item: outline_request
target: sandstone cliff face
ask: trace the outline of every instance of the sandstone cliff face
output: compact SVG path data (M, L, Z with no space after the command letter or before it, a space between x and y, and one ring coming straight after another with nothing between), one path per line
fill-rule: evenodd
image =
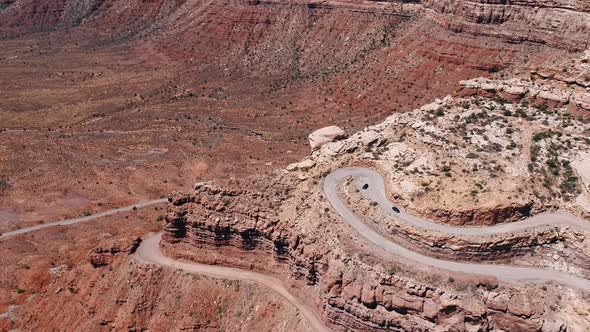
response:
M458 236L412 227L389 216L380 209L373 206L356 190L356 186L347 186L342 190L341 195L346 198L349 205L354 206L357 214L362 216L376 229L397 243L427 255L449 260L481 261L510 262L518 264L542 267L551 267L561 270L565 270L586 278L590 277L590 248L586 232L566 227L542 227L512 234L508 234L489 236ZM510 218L504 221L509 222Z
M262 187L263 191L236 189L229 190L207 184L198 184L194 193L187 196L183 195L176 195L171 203L177 208L166 216L167 224L164 239L170 243L183 242L194 246L203 245L218 247L230 246L241 250L250 251L273 257L275 261L287 263L293 274L308 281L311 286L317 282L317 262L322 257L316 257L316 253L305 246L301 237L288 231L280 222L276 211L280 209L281 201L287 199L288 187L280 181L274 180L253 179L254 183ZM258 266L271 273L272 267Z
M191 12L208 11L213 15L218 15L215 9L221 6L251 7L248 11L259 12L259 7L280 8L287 8L294 13L305 12L348 11L409 18L419 16L425 11L431 19L452 31L462 31L477 35L489 35L517 42L525 41L581 50L588 47L588 38L590 10L587 2L580 0L521 0L508 2L503 0L480 1L468 0L440 0L406 1L391 0L379 2L345 1L325 1L320 3L302 0L288 3L274 0L258 1L232 1L226 0L221 4L198 4L186 0L170 2L158 1L145 2L136 0L129 1L97 0L84 1L76 0L49 1L45 0L1 0L0 5L0 30L20 33L28 31L41 31L57 28L69 28L81 25L89 27L99 24L110 25L115 20L124 20L127 31L143 35L153 30L149 21L155 20L157 25L165 29L173 28L179 18L189 28ZM253 18L270 24L274 21L268 16L260 16Z
M0 331L46 331L50 330L73 331L221 331L310 331L305 322L298 316L296 309L270 290L252 283L231 281L191 274L136 262L132 253L138 241L138 237L161 229L162 223L156 221L159 211L140 209L126 218L121 215L109 217L105 220L43 233L31 234L25 237L4 241L1 250L3 268L0 272L2 282L0 310ZM14 293L16 301L6 309L4 299ZM17 289L25 290L22 294L17 293Z
M272 265L283 266L283 273L313 290L325 318L333 327L369 331L382 330L427 331L436 327L463 331L518 328L524 331L538 330L545 326L558 326L557 332L566 325L558 318L551 318L545 311L546 301L533 291L519 292L505 288L493 291L498 286L495 280L486 279L472 280L476 293L468 294L425 284L407 277L396 275L394 268L387 272L361 262L338 249L331 239L317 233L308 233L304 236L296 234L296 225L281 219L281 201L288 199L288 192L282 189L281 182L293 188L293 180L279 175L280 180L246 179L244 187L252 188L252 183L258 183L258 189L224 189L208 184L198 184L195 192L188 195L176 195L172 203L174 207L167 216L167 230L165 236L167 254L174 256L179 244L183 243L200 249L182 257L209 262L207 257L212 251L223 252L229 247L237 248L258 255L273 257ZM223 260L221 254L215 263L238 265L263 270L269 267L268 263L258 265L248 262L248 255L243 261ZM233 181L232 188L239 184Z
M484 225L492 225L504 222L516 221L531 215L532 207L530 203L526 203L522 205L517 205L499 206L492 208L486 208L475 210L458 211L454 210L434 210L428 213L431 218L435 220L450 224L462 224L462 225L478 223Z
M590 7L586 1L576 0L522 0L512 1L498 0L484 1L462 0L423 0L423 5L435 12L434 19L454 30L459 31L463 30L478 34L489 34L515 41L523 41L543 43L562 46L583 51L588 47L588 41L585 36L590 29ZM582 41L576 39L582 37Z
M91 265L96 268L106 266L112 264L114 260L116 255L121 254L132 254L136 250L140 243L142 239L137 239L133 241L125 241L109 239L101 242L98 246L93 249L89 255Z
M354 122L359 127L367 109L406 105L451 91L458 78L482 76L509 66L518 57L544 43L574 51L587 44L586 2L527 2L423 1L421 5L392 2L391 7L359 5L355 0L308 6L308 2L260 1L50 1L0 0L0 29L7 37L30 32L67 31L68 37L99 30L91 45L117 45L130 41L157 45L157 51L146 56L160 56L167 61L193 61L221 72L220 77L237 73L254 76L305 77L314 84L318 78L333 75L338 77L320 98L358 109ZM193 194L177 195L168 222L165 248L170 255L195 259L220 264L228 263L264 271L275 270L312 289L330 323L359 330L402 329L430 331L435 328L465 330L533 330L558 331L583 325L572 323L564 312L572 310L584 313L585 307L571 309L580 297L553 285L544 291L497 286L495 280L452 280L428 270L418 272L378 254L365 254L366 249L347 238L348 232L321 201L314 190L299 189L298 185L316 188L321 173L339 165L366 163L386 170L390 162L399 156L393 147L386 149L392 158L380 154L389 139L382 131L364 131L360 140L331 144L305 163L299 164L288 178L247 179L219 187L202 184ZM263 330L269 326L239 325L248 318L257 317L255 308L225 312L232 321L200 319L224 312L222 308L201 313L220 297L228 297L235 307L265 302L266 297L251 299L251 292L236 287L220 295L218 291L228 285L164 271L118 264L132 250L130 244L105 241L89 253L88 263L55 284L39 301L24 309L20 327L41 329L49 325L112 329L164 329L171 326L187 329ZM457 212L440 204L438 209L421 212L441 220L473 225L509 221L526 214L531 201L523 197L516 206L473 208L473 204ZM475 256L502 248L502 242L479 243L420 236L416 239L435 247L460 249ZM431 149L440 149L445 135L435 131L428 121L420 121L411 114L395 124L428 133L418 138ZM239 262L222 254L236 251L263 258L253 262ZM503 239L513 246L539 246L528 236ZM413 208L432 198L430 192L417 188ZM539 242L549 244L561 241L560 234L549 234ZM287 309L277 322L286 322L295 315ZM447 108L446 103L435 103L433 112ZM290 321L283 330L297 329L297 322ZM518 146L515 151L527 155L526 146ZM37 318L49 308L53 309L43 320ZM274 307L263 311L268 315L280 310ZM404 92L396 97L388 93L399 90ZM195 303L194 294L206 294ZM195 286L180 292L181 285ZM484 139L475 132L470 139ZM487 95L479 87L475 95ZM526 43L513 46L503 41ZM472 145L484 149L492 144ZM382 88L371 95L366 90ZM489 135L495 140L504 133ZM450 171L460 175L460 167ZM188 313L177 307L192 308ZM62 308L75 308L66 313ZM507 147L510 142L498 141ZM337 92L344 86L346 93Z
M587 327L589 322L582 313L588 307L583 294L554 285L508 285L493 279L437 271L390 257L360 240L334 213L323 196L320 180L337 167L363 165L381 170L393 199L407 210L439 220L464 225L486 225L513 221L546 209L565 208L578 215L585 214L575 198L585 195L573 177L570 162L590 148L584 139L589 123L569 116L567 104L555 105L554 112L522 102L529 93L529 89L513 101L480 93L468 98L447 97L407 114L396 114L377 125L371 126L344 139L328 143L316 150L306 159L272 175L225 181L224 186L199 183L193 192L174 195L168 215L164 247L168 255L212 263L235 265L262 271L276 271L309 291L326 321L336 329L426 331L435 329L465 331L511 330L528 331L562 331ZM412 250L448 259L502 261L515 264L538 265L587 276L589 269L587 234L567 229L546 228L486 238L450 236L416 229L387 218L351 187L347 187L348 203L380 232ZM547 125L563 129L562 133L545 131ZM548 82L538 81L540 91L554 91L544 87ZM538 176L545 181L530 181Z

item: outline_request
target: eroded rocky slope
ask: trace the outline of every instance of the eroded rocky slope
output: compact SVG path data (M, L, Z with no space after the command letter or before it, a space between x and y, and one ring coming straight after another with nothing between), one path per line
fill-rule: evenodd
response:
M175 211L168 215L168 226L165 246L167 255L214 264L228 264L269 272L280 273L291 278L302 287L310 288L326 321L335 329L376 330L385 329L414 330L448 329L467 330L504 330L516 327L524 331L540 330L559 331L568 326L574 329L586 326L583 314L588 303L578 294L555 285L544 286L540 292L536 287L524 288L498 284L496 280L443 273L424 269L419 277L415 266L395 261L352 239L348 229L331 213L316 189L318 183L295 184L301 180L281 178L280 182L295 185L295 192L285 191L278 183L262 180L248 179L247 189L223 189L212 185L200 185L194 194L174 197ZM240 184L232 182L232 188Z
M168 255L219 264L229 264L265 271L279 271L310 291L318 308L331 326L337 329L375 330L384 329L415 331L438 329L467 331L508 330L533 331L583 331L587 326L588 294L555 284L517 284L500 282L496 279L435 270L392 257L364 242L339 219L324 198L320 185L324 176L338 167L360 165L375 168L384 175L391 198L405 209L442 222L466 225L487 225L512 221L547 210L563 209L587 219L588 183L578 160L585 158L590 150L588 114L577 116L569 112L570 98L555 104L536 90L554 92L552 80L527 77L518 82L532 86L508 98L502 94L513 81L484 81L495 86L480 94L479 80L465 82L459 97L447 97L409 113L392 115L383 122L352 135L348 138L323 145L307 159L273 176L226 181L223 186L207 183L198 184L192 193L175 195L168 215L164 246ZM566 228L541 229L489 238L449 237L410 228L387 218L361 197L354 186L347 189L348 202L369 222L393 239L415 250L448 259L498 261L519 265L535 265L587 276L589 247L585 232ZM578 87L569 85L568 96Z
M523 64L529 54L537 54L545 47L529 44L514 44L492 37L481 37L474 43L469 34L449 34L418 12L400 13L396 5L386 11L381 5L309 6L305 3L229 1L34 1L16 1L1 12L0 29L7 33L0 43L0 99L0 138L4 143L0 171L3 183L0 231L100 210L100 206L119 206L164 195L182 187L190 188L195 177L216 178L229 173L240 175L256 173L279 166L283 167L307 154L306 134L328 124L358 129L382 119L392 112L409 110L456 89L458 81ZM73 17L84 17L70 25Z
M524 41L560 45L575 49L582 50L588 47L587 41L584 36L590 29L589 17L590 8L587 2L580 0L533 0L511 1L435 0L426 0L421 2L425 7L435 11L434 19L453 30L460 31L469 31L476 34L492 34L518 42ZM578 38L583 38L581 42Z
M168 192L203 175L217 181L201 185L192 193L175 195L163 247L168 255L277 273L308 296L332 327L363 330L392 329L585 330L588 300L577 292L554 285L538 286L509 285L492 280L420 268L376 251L356 237L331 210L319 190L322 177L336 167L350 165L372 166L387 177L390 194L403 208L439 221L469 225L510 221L547 209L564 208L586 217L588 172L583 141L588 125L575 118L585 114L586 63L568 52L588 47L588 7L585 1L420 1L146 1L0 0L1 136L0 190L2 230L99 211ZM134 239L155 228L156 212L124 226L107 224L52 230L3 243L0 309L0 329L155 329L304 330L292 307L278 301L265 305L274 294L250 285L222 282L138 265L128 261ZM457 252L474 259L543 266L584 274L587 269L585 234L561 228L491 239L448 238L404 228L413 249L453 259ZM410 110L454 91L462 80L500 72L497 78L465 81L458 98L446 98L405 116L393 117L346 140L330 144L278 175L246 177L297 160L308 152L304 136L318 127L335 123L351 132L399 111ZM371 220L384 217L350 187L350 203ZM384 220L376 226L395 240L395 222ZM131 225L135 228L123 235L109 230ZM499 78L503 73L518 77L518 85ZM532 69L523 76L516 73L526 66ZM520 255L512 259L507 243ZM241 180L229 181L227 174L234 174ZM429 165L421 155L438 161ZM550 58L561 64L545 66Z
M491 35L517 42L545 43L580 50L588 46L587 32L590 27L589 18L590 7L584 0L529 0L509 1L437 0L411 1L390 0L381 2L356 0L332 1L309 1L301 0L288 3L291 10L301 9L316 11L339 9L361 12L383 13L388 15L411 16L418 12L423 12L442 27L457 32L466 32L476 35ZM189 22L190 16L203 10L208 11L217 6L213 2L184 1L152 1L148 3L141 1L111 1L97 0L85 1L69 0L51 1L3 0L0 4L1 29L6 33L21 33L28 30L38 31L50 28L92 27L99 23L110 23L116 19L123 19L127 23L121 26L134 28L125 32L116 28L118 33L129 33L134 29L142 34L163 27L167 30L179 28L178 22ZM223 4L244 5L253 7L275 6L280 9L286 2L273 0L251 1L227 1ZM259 18L270 24L274 20L268 16Z

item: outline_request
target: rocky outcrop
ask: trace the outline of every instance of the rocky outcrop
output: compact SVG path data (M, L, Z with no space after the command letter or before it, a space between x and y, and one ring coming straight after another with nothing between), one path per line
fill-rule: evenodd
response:
M586 2L582 1L556 0L525 0L509 1L497 0L487 1L465 0L424 0L420 3L431 12L433 19L452 30L472 33L478 35L490 35L516 42L529 42L545 44L576 50L583 50L589 46L587 36L590 29L590 8Z
M285 266L289 277L312 288L317 295L325 318L332 326L364 331L386 330L425 331L438 327L460 331L485 330L495 327L521 326L522 330L539 330L543 325L544 300L531 291L515 295L507 289L491 291L497 287L497 281L486 278L474 280L479 296L467 295L414 281L410 278L396 275L395 271L383 272L358 262L320 238L314 232L303 236L296 234L290 224L281 219L281 207L290 195L288 188L295 188L292 177L281 175L272 179L256 178L243 180L245 186L233 181L231 188L249 188L245 189L226 189L206 183L197 185L194 192L187 195L178 194L173 197L172 208L166 217L167 226L164 238L168 255L174 255L175 249L181 243L200 250L192 252L192 259L207 260L198 256L208 256L208 250L223 251L229 248L236 248L252 254L272 257L274 265ZM264 270L265 266L258 266L243 260L246 267ZM232 261L228 258L225 264Z
M588 150L584 136L589 124L565 115L566 107L550 112L540 106L512 103L497 95L499 90L523 99L531 94L529 85L522 89L507 83L481 79L468 82L477 98L446 97L412 112L392 115L383 122L360 131L344 139L324 144L303 161L275 174L227 181L221 186L204 183L197 184L193 193L173 195L163 245L168 255L216 264L225 264L278 273L309 290L323 316L332 326L361 331L389 330L412 331L451 330L466 331L507 330L536 331L559 331L566 327L585 325L585 318L571 318L572 303L580 304L579 297L572 292L570 302L563 300L564 289L554 284L520 286L503 284L492 278L454 274L413 265L369 248L334 213L321 190L321 180L336 168L348 166L367 166L380 170L392 200L408 211L417 211L439 220L462 225L489 225L516 220L544 209L563 208L580 215L579 208L573 200L581 194L571 176L578 165L570 166L575 157ZM479 261L492 260L551 268L584 276L590 271L587 235L567 228L546 227L518 233L484 237L452 236L413 228L381 215L366 197L361 203L358 187L349 186L349 205L382 233L406 248L441 258ZM546 98L553 89L545 88L544 81L538 83L540 98ZM548 124L556 128L566 128L563 133L546 129ZM538 252L549 258L533 258ZM580 87L572 83L570 90Z
M547 66L528 70L528 75L506 80L497 80L482 78L460 81L461 89L459 94L463 96L470 96L475 95L489 97L497 96L512 102L518 102L525 99L530 103L543 104L552 108L568 106L570 110L590 111L590 50L586 50L580 57L569 59Z
M344 138L345 134L343 130L336 126L328 126L330 127L325 127L317 130L312 133L308 136L310 145L312 150L316 150L327 143L343 138Z
M132 241L124 240L119 240L107 239L100 242L89 254L89 259L92 266L96 268L106 266L111 264L116 256L120 254L128 255L134 253L141 243L141 239L138 238Z
M531 202L521 205L514 204L506 206L498 206L486 208L458 211L454 210L444 210L440 209L423 212L427 216L431 219L447 224L464 225L468 225L472 226L477 225L488 226L500 223L517 221L531 215L534 209ZM539 212L536 208L534 212Z
M553 84L546 82L537 82L527 79L517 79L505 81L499 81L482 78L461 81L462 90L460 94L464 96L475 95L489 97L494 96L498 96L509 101L518 102L525 98L531 103L542 104L552 108L557 108L570 105L583 111L590 111L590 94L585 89L590 86L590 76L584 76L577 84L579 89L572 89L572 83L577 81L572 78L561 78L563 81L554 78L556 77L551 75L551 79L558 82ZM533 71L531 75L538 75L538 72Z
M293 275L307 280L311 286L317 283L317 271L320 258L316 256L315 252L305 249L304 241L296 234L292 234L279 223L279 218L276 212L280 207L280 202L287 198L288 188L276 180L263 183L254 183L266 189L264 192L244 189L238 190L229 190L207 184L197 184L195 193L188 196L178 195L173 198L172 204L177 207L174 212L167 216L167 225L164 239L171 243L181 242L195 246L200 245L207 245L213 247L219 247L230 246L241 250L253 252L273 257L276 262L283 262L288 265Z

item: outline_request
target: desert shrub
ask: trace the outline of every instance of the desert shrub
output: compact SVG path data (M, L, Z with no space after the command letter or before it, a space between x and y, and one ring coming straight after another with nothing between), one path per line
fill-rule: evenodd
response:
M560 166L558 160L554 159L548 159L546 163L548 166L551 173L555 175L559 175L560 170Z
M577 184L578 178L570 171L569 170L566 174L565 179L561 182L560 186L560 190L562 194L566 195L569 194L574 195L577 191Z
M391 276L395 275L397 271L396 272L396 268L392 266L392 268L391 266L388 270L388 274Z
M495 102L503 105L505 104L509 104L510 102L504 98L503 98L499 96L495 96L493 99Z
M523 118L526 118L527 117L527 113L521 108L517 108L515 112L515 116Z
M5 190L9 188L9 184L8 180L4 178L0 178L0 191L1 191Z
M535 108L540 111L544 113L546 113L548 109L548 108L547 104L543 104L545 103L541 104L538 104L534 105L534 109Z
M533 136L533 140L536 142L550 137L556 134L555 132L551 131L545 131L537 133Z
M530 160L534 162L538 160L539 153L540 151L540 147L537 145L532 145L530 149Z
M487 144L484 148L485 151L490 152L500 152L504 149L503 148L500 144L496 143L489 143L491 144Z

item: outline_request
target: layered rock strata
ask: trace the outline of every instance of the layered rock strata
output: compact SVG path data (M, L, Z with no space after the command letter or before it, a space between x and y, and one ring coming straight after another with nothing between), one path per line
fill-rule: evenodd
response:
M586 50L581 57L542 67L528 70L528 74L508 80L498 80L482 78L460 81L461 88L460 95L475 95L491 97L498 96L507 100L519 102L524 99L531 103L542 104L552 108L567 106L570 111L582 111L582 114L590 112L590 50Z
M583 1L555 0L533 0L511 1L496 0L488 1L460 0L425 0L420 2L427 10L432 11L431 16L436 21L452 30L472 33L478 35L491 35L516 42L528 42L546 44L580 50L588 48L588 41L585 36L590 30L590 8L587 2ZM577 40L574 36L581 38Z
M372 205L364 196L359 193L356 185L348 184L341 192L342 196L346 198L350 206L354 206L357 214L363 216L364 220L394 241L423 254L449 260L484 261L511 262L542 267L550 267L575 273L585 278L590 278L590 243L587 239L589 234L583 230L565 226L548 226L530 229L520 232L489 236L460 236L412 227L388 215L378 207ZM520 256L528 256L526 260L515 258Z
M580 200L586 197L584 180L575 176L579 165L574 162L587 153L590 147L585 139L589 124L568 115L566 104L549 111L537 105L477 93L468 98L445 97L410 113L391 115L384 122L318 148L306 159L274 174L227 181L222 186L209 183L198 183L192 193L173 195L163 246L168 255L212 263L233 265L281 274L307 290L326 322L336 329L422 331L434 330L483 331L491 330L558 331L583 329L590 325L583 313L588 310L587 294L555 284L505 284L491 278L439 271L390 256L362 241L335 213L324 197L320 183L326 175L340 167L365 166L377 169L383 176L393 200L408 212L457 225L480 226L513 221L547 210L564 209L583 218L588 214ZM585 275L588 269L588 235L568 228L542 228L516 234L481 238L459 237L421 231L393 221L389 221L348 186L349 204L373 226L408 248L449 259L499 260L528 265L545 265L546 260L526 257L536 254L559 253L552 268Z
M483 278L469 280L475 288L472 295L426 284L404 276L398 276L394 267L388 271L368 265L332 246L334 238L323 239L316 233L293 235L293 224L281 222L281 201L287 198L294 179L282 175L277 177L281 180L248 179L243 187L251 187L254 182L258 188L245 190L225 189L208 184L199 184L193 194L175 196L172 202L174 207L168 215L165 241L175 245L167 247L168 254L174 255L174 248L179 242L201 247L202 252L198 255L208 255L208 250L223 250L228 246L259 254L272 256L276 264L288 266L289 277L306 284L314 290L320 300L323 316L332 327L371 331L381 330L426 331L438 327L462 331L475 330L504 329L517 326L523 331L536 330L550 326L566 327L565 322L550 315L544 306L550 305L531 290L518 291L503 287L497 289L497 281Z
M293 9L302 8L311 11L323 11L340 10L363 13L380 14L409 18L419 16L425 13L427 17L451 31L467 33L478 36L487 35L513 42L528 42L575 50L588 48L588 32L590 28L590 11L587 3L581 0L574 1L564 0L479 1L469 0L432 0L414 1L408 0L364 1L351 0L337 1L313 1L303 0L297 1L263 0L249 1L228 1L224 4L233 6L268 7L285 6ZM0 4L0 30L21 32L26 31L37 31L84 26L91 26L98 22L107 23L118 13L127 13L134 18L132 22L134 26L142 30L149 31L148 19L157 19L159 24L163 26L170 25L176 18L195 4L185 1L178 1L172 4L161 1L153 1L148 8L143 1L129 1L123 4L115 1L86 1L68 0L52 1L2 0ZM130 14L139 8L145 9L142 15ZM28 20L23 25L23 19L34 16L35 20Z

